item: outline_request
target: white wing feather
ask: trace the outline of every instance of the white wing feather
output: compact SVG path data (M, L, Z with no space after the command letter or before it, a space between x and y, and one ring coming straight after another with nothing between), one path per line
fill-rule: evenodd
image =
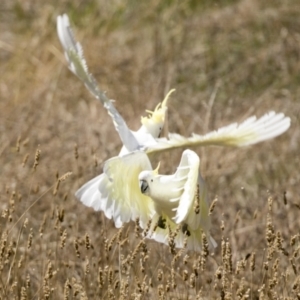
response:
M103 211L105 215L108 219L114 219L115 225L117 228L121 227L123 223L119 217L119 215L115 210L115 204L114 200L111 196L110 192L112 184L108 179L107 175L104 173L94 178L82 186L74 195L85 205L92 208L96 211ZM127 222L131 220L127 217L129 214L125 207L123 213L123 217Z
M101 201L98 200L102 197L101 196L99 192L99 186L102 179L103 181L104 174L101 174L84 184L80 189L76 191L75 195L82 203L88 207L92 207L95 211L97 211L101 210Z
M139 217L141 227L145 228L149 220L154 214L154 209L152 199L140 193L138 178L138 174L144 170L151 170L152 167L148 158L144 152L134 152L121 157L115 157L105 162L104 169L104 173L96 177L87 183L78 190L75 195L81 202L87 206L104 212L106 217L114 220L116 227L120 227L131 220L135 220Z
M185 150L182 155L180 163L175 174L175 179L186 179L182 181L178 181L178 185L183 185L183 192L180 198L178 207L176 212L176 216L174 218L175 223L179 224L185 220L190 210L193 209L195 195L196 193L200 162L198 155L193 151L189 150Z
M240 147L254 144L277 137L286 131L290 126L291 120L282 113L277 114L272 111L258 119L254 116L247 119L239 125L236 123L223 127L217 130L204 135L200 135L194 134L190 137L186 138L178 134L170 133L167 138L162 138L156 139L156 144L145 145L148 154L170 150L177 148L187 147L217 145L218 146L229 146Z
M129 129L126 123L114 106L111 100L108 99L104 92L101 91L96 82L92 74L89 73L86 62L83 55L83 51L81 45L75 40L71 29L69 20L68 16L66 14L57 17L57 31L59 39L63 47L66 59L67 59L69 68L85 85L90 92L102 103L107 110L113 121L116 130L119 134L121 140L128 151L132 151L136 150L140 148L140 146L133 134Z

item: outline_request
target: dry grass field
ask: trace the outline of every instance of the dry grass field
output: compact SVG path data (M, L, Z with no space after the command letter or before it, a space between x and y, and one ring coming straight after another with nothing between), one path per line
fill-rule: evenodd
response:
M2 0L0 6L0 189L0 299L300 299L300 33L300 2L296 0L202 0L154 0L144 1L102 0L72 1ZM78 40L82 43L90 70L109 97L116 100L116 106L132 129L140 128L140 115L145 115L145 109L153 109L171 87L176 89L169 103L167 130L188 136L193 132L204 133L255 114L259 116L271 110L280 111L291 117L292 127L283 135L273 140L241 149L211 147L194 149L201 157L201 171L208 184L211 200L218 198L212 217L212 234L219 246L213 254L180 251L172 255L167 246L144 239L133 223L118 230L103 214L83 206L74 196L75 191L84 183L102 171L104 161L118 153L121 143L109 117L103 108L68 69L56 33L56 16L63 13L69 15ZM182 151L177 150L160 156L163 171L172 173L178 163Z

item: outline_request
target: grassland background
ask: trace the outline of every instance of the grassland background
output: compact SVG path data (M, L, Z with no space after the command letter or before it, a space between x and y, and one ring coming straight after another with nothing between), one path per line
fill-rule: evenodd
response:
M0 185L2 192L0 196L0 299L155 299L217 299L253 299L300 299L299 236L300 118L300 2L296 0L186 1L89 0L85 1L5 1L0 2ZM201 171L208 184L211 199L219 198L212 217L212 233L219 245L214 255L206 258L206 267L194 268L200 256L193 253L183 253L172 268L172 257L167 246L146 240L146 248L136 248L142 238L134 236L134 224L126 225L116 239L111 239L119 231L101 214L85 207L75 199L74 192L85 182L101 172L104 161L119 152L120 142L104 109L86 90L76 77L68 71L56 33L56 16L68 12L78 40L81 41L90 70L110 97L117 100L116 105L133 130L140 126L139 116L145 114L145 109L153 109L170 88L177 88L169 103L168 130L182 134L204 133L254 114L259 116L270 110L281 111L291 117L292 125L288 132L274 140L243 149L195 148L201 159ZM157 157L165 172L173 172L179 160L181 151ZM57 178L68 172L72 173L54 194ZM37 149L41 151L39 163L34 172L33 166ZM227 254L221 251L222 239L227 243ZM254 252L256 260L255 268L249 263ZM272 209L267 208L270 196L273 200ZM269 212L269 233L265 232ZM131 257L131 264L121 261Z

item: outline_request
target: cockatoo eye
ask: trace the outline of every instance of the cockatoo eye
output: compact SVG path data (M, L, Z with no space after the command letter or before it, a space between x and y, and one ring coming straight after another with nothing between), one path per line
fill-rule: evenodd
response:
M140 187L141 193L145 194L146 192L149 188L149 186L146 180L140 180Z

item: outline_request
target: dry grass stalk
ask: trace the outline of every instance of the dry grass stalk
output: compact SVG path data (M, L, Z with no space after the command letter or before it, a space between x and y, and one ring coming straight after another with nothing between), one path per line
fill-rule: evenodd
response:
M29 153L28 153L24 155L22 162L22 167L24 168L27 162L29 157Z
M36 171L36 169L39 164L40 159L41 151L40 149L37 149L35 154L35 158L33 166L33 170Z
M72 288L72 286L68 278L67 279L64 285L64 296L63 294L64 298L62 299L66 300L69 300L70 292Z
M209 215L213 215L212 214L218 201L217 195L214 200L212 202L209 209Z

